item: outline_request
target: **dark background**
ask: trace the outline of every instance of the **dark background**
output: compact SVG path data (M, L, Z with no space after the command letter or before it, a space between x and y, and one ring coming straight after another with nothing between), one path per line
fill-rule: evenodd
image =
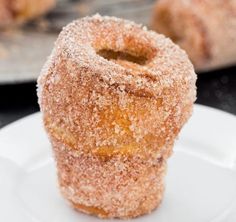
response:
M206 73L200 74L198 75L197 86L198 97L196 103L205 105L217 108L236 115L236 67L230 67L232 68L222 69L217 71ZM0 85L0 128L7 124L32 113L39 111L39 108L37 103L36 86L36 82L29 82L31 83L18 84L14 84Z

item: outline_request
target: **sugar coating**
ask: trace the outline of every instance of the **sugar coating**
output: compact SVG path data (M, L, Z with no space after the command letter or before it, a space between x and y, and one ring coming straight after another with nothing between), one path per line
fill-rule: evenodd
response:
M163 191L164 164L172 152L174 141L180 130L191 114L196 95L195 83L196 79L193 67L185 53L168 39L132 22L112 17L96 15L75 21L64 28L59 36L52 53L45 65L38 80L38 96L46 130L52 142L58 168L58 175L62 193L75 207L84 212L95 214L102 217L108 217L129 218L148 213L160 204ZM119 58L115 59L107 59L99 55L99 50L109 50L145 57L147 61L142 65ZM137 172L136 179L143 182L134 185L132 181ZM114 183L109 183L114 176L118 178ZM118 185L124 186L123 190L116 190ZM132 183L137 192L132 191ZM126 176L118 177L119 173ZM150 193L146 191L149 186Z
M156 161L150 162L152 161L145 162L141 159L137 157L115 156L105 161L94 155L79 153L74 150L69 149L57 140L52 139L52 142L56 156L59 173L59 181L62 195L66 198L75 206L79 204L85 206L92 206L98 210L97 216L104 218L111 218L119 216L121 218L126 218L138 216L145 213L149 213L159 205L162 199L164 188L164 176L166 169L166 161L161 158ZM91 214L94 213L81 208L76 208L83 212Z

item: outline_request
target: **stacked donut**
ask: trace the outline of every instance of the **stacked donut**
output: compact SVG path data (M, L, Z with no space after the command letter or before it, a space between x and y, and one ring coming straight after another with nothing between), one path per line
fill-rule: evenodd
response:
M163 196L166 162L172 151L173 144L180 130L191 114L196 91L195 86L196 77L193 67L185 53L168 39L132 22L111 17L103 17L96 15L78 20L65 27L59 36L54 49L43 69L38 81L38 95L46 130L52 143L58 170L58 177L61 191L64 197L69 200L74 207L80 211L106 218L130 218L149 213L160 204Z

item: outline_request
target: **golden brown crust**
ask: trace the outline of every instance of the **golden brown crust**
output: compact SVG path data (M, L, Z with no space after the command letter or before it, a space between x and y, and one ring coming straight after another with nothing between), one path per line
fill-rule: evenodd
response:
M201 0L159 0L155 4L152 22L152 28L157 31L164 34L172 39L176 43L180 45L184 49L185 49L197 70L207 70L229 65L236 63L236 47L234 42L236 41L236 0L217 0L213 1Z
M40 1L32 0L0 0L0 28L22 24L23 23L34 18L46 13L47 12L55 6L55 0L38 0Z
M76 21L65 27L56 42L55 47L42 72L38 82L38 91L40 107L43 113L44 124L52 143L57 163L59 180L62 193L77 208L84 212L97 214L102 217L111 217L128 218L148 213L160 204L163 192L163 184L166 161L171 154L174 141L180 130L191 114L196 91L195 86L196 76L192 66L185 53L168 39L131 22L115 18L96 15Z

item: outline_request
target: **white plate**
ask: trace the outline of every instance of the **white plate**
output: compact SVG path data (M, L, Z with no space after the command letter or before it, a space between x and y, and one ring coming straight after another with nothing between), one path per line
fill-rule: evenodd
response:
M184 128L178 141L175 146L175 154L170 158L168 173L166 179L166 190L164 200L160 208L149 215L135 219L134 221L142 222L146 221L153 222L236 222L236 169L235 165L236 153L236 118L229 114L202 106L196 105L193 117ZM41 115L37 113L11 124L0 131L0 221L9 222L97 222L102 220L76 212L68 206L67 202L60 196L57 185L56 178L56 173L51 151L50 145L42 127L41 119Z

